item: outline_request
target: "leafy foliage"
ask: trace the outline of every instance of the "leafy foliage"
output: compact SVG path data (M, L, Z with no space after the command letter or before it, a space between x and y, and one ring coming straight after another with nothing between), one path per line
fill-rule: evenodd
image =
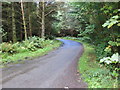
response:
M105 57L101 59L100 58L100 63L103 63L113 71L113 73L112 73L114 77L118 78L117 77L119 76L118 73L120 70L119 66L120 62L119 58L120 60L120 57L118 53L117 53L115 54L114 54L110 57Z
M93 37L91 35L93 32L95 28L95 26L93 25L86 25L86 27L84 31L81 30L79 35L77 35L83 38L82 40L85 41L91 41L91 37Z
M20 42L15 43L13 44L12 42L8 43L9 42L5 43L5 42L1 44L0 45L1 49L2 48L0 52L0 54L2 57L2 62L0 59L0 63L4 65L5 64L16 62L20 60L23 60L27 58L28 60L28 57L32 58L38 56L44 55L45 54L49 51L59 46L61 43L54 40L47 40L34 36L35 37L31 37L27 40Z
M116 25L120 26L120 19L119 21L120 16L117 15L112 17L101 26L106 27L107 25L107 28L111 28L113 25L118 24Z
M104 63L103 62L107 64L116 63L114 64L119 63L120 63L119 58L119 54L117 53L115 54L114 54L110 57L105 57L102 59L100 59L100 63Z
M2 53L7 54L5 53L10 54L20 53L28 51L36 51L36 50L41 48L41 49L49 45L54 43L55 42L51 40L47 40L37 37L33 36L35 37L32 37L27 40L20 42L22 43L18 42L13 44L11 42L9 43L5 43L5 42L1 44L0 45L2 48Z
M2 19L3 27L0 27L0 33L2 32L5 37L6 35L6 39L4 38L3 37L4 42L0 45L2 47L3 53L1 52L3 59L4 62L10 62L14 59L13 58L8 56L14 56L15 54L19 55L17 57L23 56L20 54L22 53L29 54L25 52L37 52L38 49L43 49L47 47L49 47L54 44L54 40L49 40L48 38L54 39L55 37L53 36L74 36L71 40L77 40L87 42L94 46L95 52L93 53L97 56L93 59L96 59L95 67L96 69L94 70L92 67L94 65L88 61L86 61L88 56L91 58L89 55L85 56L84 57L82 62L80 62L85 64L80 64L82 68L81 71L83 70L83 73L85 77L87 82L89 83L91 88L100 87L110 87L110 85L113 85L114 79L115 77L115 84L116 86L116 81L119 75L120 70L119 67L119 62L117 58L118 55L119 57L119 52L118 48L120 47L120 37L118 27L119 29L120 23L120 16L117 2L105 2L107 3L102 2L98 3L92 2L93 3L85 2L80 2L62 3L58 3L57 7L59 8L58 11L55 11L49 15L46 16L45 21L46 28L45 29L46 38L47 40L40 38L41 34L41 30L40 25L42 25L41 22L41 14L42 4L41 2L39 7L36 3L33 2L29 3L24 3L25 7L24 11L25 13L26 25L28 36L40 36L38 37L31 37L24 41L22 40L26 37L23 36L23 30L21 16L21 10L16 7L20 7L20 3L14 3L14 5L15 11L14 9L15 19L16 31L16 36L17 36L21 37L16 39L22 42L17 42L13 44L14 43L10 42L12 37L12 26L11 28L12 23L11 18L12 12L13 12L11 8L12 4L10 3L3 3L2 6L3 6L2 13L3 17ZM44 2L46 6L45 10L45 14L50 12L48 11L56 8L56 7L55 3ZM91 51L86 51L92 56L91 54L93 50L94 49L87 49ZM102 68L103 66L103 70L100 69L97 64L99 64L99 62ZM66 37L67 39L71 39L72 38L70 37ZM49 4L54 6L49 7ZM113 82L106 82L109 81L112 80ZM88 70L91 66L92 69ZM101 78L105 77L104 80ZM104 70L104 67L108 67L106 68ZM31 28L31 32L30 34L30 30ZM47 7L48 4L48 9ZM29 14L29 19L28 17Z
M80 72L81 76L84 81L88 83L88 88L117 88L118 86L118 78L114 78L117 77L118 77L118 72L114 70L112 73L110 70L110 65L109 68L108 68L104 67L104 65L102 64L100 64L97 62L96 61L95 51L94 46L91 45L91 44L83 42L79 39L77 38L73 38L67 37L64 39L76 40L74 41L82 42L84 46L84 50L85 49L83 54L79 61L78 66L78 68ZM119 59L115 56L117 60ZM114 56L113 57L114 59Z
M1 33L3 38L7 33L7 31L6 33L2 27L1 25L0 28L0 35Z

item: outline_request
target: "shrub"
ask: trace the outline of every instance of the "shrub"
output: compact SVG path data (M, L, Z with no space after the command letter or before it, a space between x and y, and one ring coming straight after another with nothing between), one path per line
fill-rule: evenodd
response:
M45 40L45 41L41 43L41 45L43 48L49 45L54 44L53 40Z
M101 59L100 58L100 63L104 63L110 70L111 68L112 73L113 71L112 75L115 77L119 76L118 75L119 70L120 71L119 65L120 63L119 58L120 58L118 53L117 53L115 54L114 54L110 57L105 57Z
M43 48L47 46L48 45L54 44L53 40L45 40L45 39L34 36L35 37L29 37L28 40L22 41L23 42L19 42L12 44L11 42L9 43L5 43L5 42L1 44L0 43L0 47L2 48L2 51L0 52L11 54L23 52L30 51L35 51L39 48Z
M42 45L43 42L44 44L45 40L45 39L34 36L35 37L30 37L28 40L29 42L33 42L33 46L37 48L43 48Z
M31 42L27 40L22 42L23 49L27 49L31 51L35 51L36 49L34 45L34 42Z
M107 64L116 63L114 64L119 63L120 63L119 59L118 61L119 54L117 53L115 54L114 54L110 57L105 57L99 61L102 63L103 62Z
M16 45L15 47L16 43L15 45L10 43L3 43L1 44L2 50L3 53L7 53L12 54L17 52L16 49Z

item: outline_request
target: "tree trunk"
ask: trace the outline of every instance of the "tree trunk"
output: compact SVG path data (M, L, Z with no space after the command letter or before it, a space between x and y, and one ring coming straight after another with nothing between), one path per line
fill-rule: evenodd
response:
M12 2L12 32L13 36L12 34L13 43L15 43L17 40L16 34L16 30L15 17L15 11L14 6L14 2Z
M21 0L21 6L22 16L24 28L25 38L26 41L27 39L27 34L26 25L24 13L23 1Z
M28 4L29 9L28 7L29 20L29 30L30 38L32 36L32 32L31 19L30 8L30 4Z
M2 42L2 32L0 32L0 45ZM0 1L0 11L2 11L2 3ZM2 29L2 22L0 21L0 29ZM3 20L2 19L2 15L0 13L0 20Z
M29 13L29 32L31 37L32 35L32 30L31 21L31 17Z
M42 17L38 14L42 13L40 12L40 8L41 4L40 1L37 5L36 13L37 15L37 19L38 17L37 21L40 26L39 28L38 35L40 38L41 36L41 28L42 22L41 24ZM41 15L42 15L43 14L41 14Z
M42 28L41 37L44 38L45 38L45 4L44 0L43 0L42 5Z

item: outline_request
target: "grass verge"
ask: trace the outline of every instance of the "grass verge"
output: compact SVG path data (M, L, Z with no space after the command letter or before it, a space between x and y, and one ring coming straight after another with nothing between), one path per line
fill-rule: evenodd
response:
M112 77L112 74L109 69L108 69L100 64L98 64L100 63L96 61L96 57L95 53L94 46L91 45L87 43L83 42L82 43L84 46L84 52L82 56L79 60L78 65L78 69L81 75L82 79L86 82L87 82L88 86L88 88L118 88L118 80L116 80L116 79ZM73 40L78 42L82 42L81 41L75 38L63 38L66 39Z
M78 64L78 68L80 72L81 73L83 78L88 84L88 88L116 88L117 86L117 80L111 77L111 73L112 74L109 69L108 69L105 67L101 67L101 64L100 66L99 62L96 61L95 51L93 47L92 48L89 44L85 44L84 42L84 46L85 50L83 55L80 59Z
M54 41L54 43L46 46L47 47L45 47L41 49L39 49L35 51L29 51L18 53L11 55L10 55L3 59L0 59L0 60L1 64L0 62L2 68L3 67L4 67L8 65L8 64L15 63L19 63L20 61L29 60L33 59L37 57L42 56L55 49L59 47L62 43L59 41ZM2 63L3 61L5 63Z

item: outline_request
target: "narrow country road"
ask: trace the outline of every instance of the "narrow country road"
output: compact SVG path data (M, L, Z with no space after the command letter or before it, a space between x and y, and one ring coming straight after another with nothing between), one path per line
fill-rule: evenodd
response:
M51 52L46 55L33 60L26 60L24 63L12 65L8 67L3 69L2 72L2 87L5 88L62 88L66 87L73 88L85 88L87 87L86 83L85 83L80 79L78 78L81 76L77 75L77 66L78 60L81 55L83 51L83 47L80 43L73 41L70 40L58 39L64 43L60 48Z

